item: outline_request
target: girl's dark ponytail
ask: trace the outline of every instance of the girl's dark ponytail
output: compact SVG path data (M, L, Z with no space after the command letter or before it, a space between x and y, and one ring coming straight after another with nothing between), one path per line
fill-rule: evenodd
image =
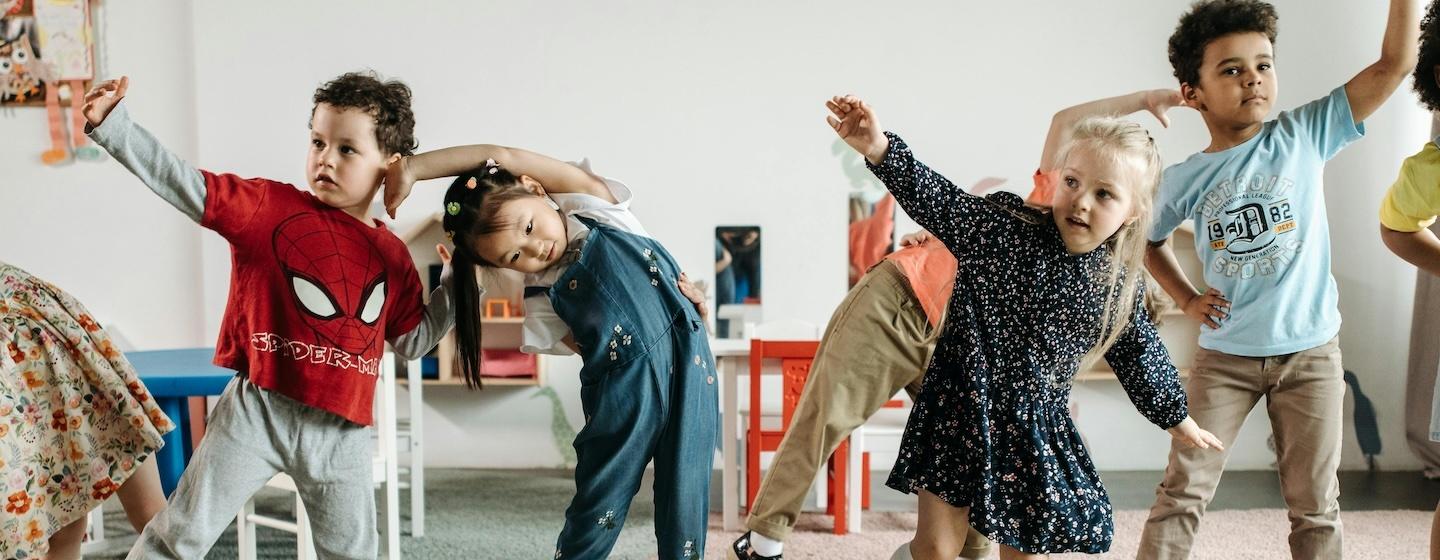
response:
M481 299L483 294L477 279L477 266L482 264L466 241L469 232L473 230L478 207L483 201L484 193L470 186L477 180L476 173L468 173L457 177L445 193L442 225L455 243L451 265L453 270L452 285L455 301L455 336L458 364L467 386L472 389L481 389L482 342Z
M488 165L457 176L445 193L442 215L442 226L454 243L452 263L453 273L452 279L456 318L455 331L459 366L468 388L481 389L483 293L478 284L477 267L496 267L474 251L474 240L479 236L493 232L505 226L496 219L499 205L522 196L534 196L520 186L518 177L496 166Z
M456 345L460 369L466 381L467 387L477 389L482 387L480 371L482 360L481 298L482 294L477 281L477 262L470 250L458 243L452 259L456 321L455 325Z

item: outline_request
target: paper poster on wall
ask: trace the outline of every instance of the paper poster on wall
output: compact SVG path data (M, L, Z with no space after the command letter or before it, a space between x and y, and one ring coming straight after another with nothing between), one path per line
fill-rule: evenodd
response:
M39 37L31 4L24 0L0 0L0 106L29 105L42 105L44 98L44 85L38 63Z
M83 131L84 121L81 112L84 94L94 76L94 43L90 3L86 0L0 0L0 68L0 106L44 106L48 114L50 148L41 152L41 161L47 165L56 165L77 159L88 160L100 159L104 153L90 144ZM63 115L62 102L70 106L69 128Z

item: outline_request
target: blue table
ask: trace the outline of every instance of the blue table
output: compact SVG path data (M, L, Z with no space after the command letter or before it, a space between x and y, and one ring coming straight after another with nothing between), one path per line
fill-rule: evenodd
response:
M188 348L181 349L125 352L125 356L130 362L156 403L175 425L175 429L164 436L165 444L155 455L163 490L168 497L176 486L193 452L190 432L188 397L197 396L220 395L237 372L213 365L214 348Z

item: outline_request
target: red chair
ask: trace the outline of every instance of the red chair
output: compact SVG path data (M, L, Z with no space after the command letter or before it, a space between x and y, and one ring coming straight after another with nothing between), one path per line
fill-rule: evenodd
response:
M770 341L752 338L750 358L749 401L748 428L746 432L746 507L754 503L761 482L760 457L761 452L777 450L791 422L795 408L803 392L819 342L815 341ZM841 535L847 534L847 482L850 447L850 441L847 437L839 445L828 461L827 478L827 513L834 516L834 534ZM768 359L780 359L782 375L782 415L779 429L763 429L761 425L761 364ZM868 471L862 473L862 496L868 497Z

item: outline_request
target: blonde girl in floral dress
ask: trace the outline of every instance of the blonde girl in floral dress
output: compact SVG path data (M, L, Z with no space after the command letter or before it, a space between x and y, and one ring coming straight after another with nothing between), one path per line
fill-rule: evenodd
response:
M87 310L66 292L13 266L0 261L0 508L0 558L79 558L86 514L117 492L131 523L139 530L165 505L154 461L147 460L162 444L162 435L174 428L139 381L136 373Z

